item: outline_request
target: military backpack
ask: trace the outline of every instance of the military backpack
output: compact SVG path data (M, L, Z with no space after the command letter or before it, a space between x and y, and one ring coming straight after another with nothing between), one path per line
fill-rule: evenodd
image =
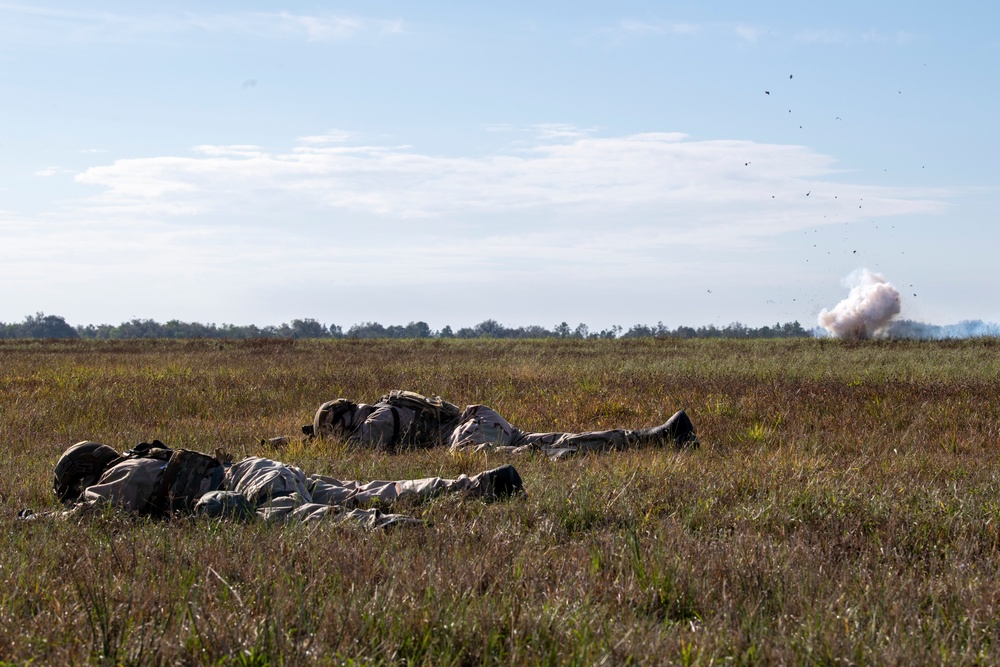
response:
M402 390L394 390L381 398L376 405L387 405L393 408L394 424L394 436L390 447L426 447L438 444L457 423L462 411L459 408L437 396L428 397L414 392ZM408 408L416 413L413 423L407 428L401 430L396 408Z
M202 493L218 489L222 484L225 468L218 458L187 449L171 449L158 440L148 443L142 443L124 453L124 458L141 458L158 459L167 463L157 488L141 511L146 514L163 515L176 511L190 511Z

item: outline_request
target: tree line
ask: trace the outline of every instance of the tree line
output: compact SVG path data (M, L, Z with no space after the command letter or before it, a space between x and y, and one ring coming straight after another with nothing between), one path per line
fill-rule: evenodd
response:
M796 321L755 328L736 322L720 328L712 325L698 327L680 326L672 329L660 322L653 326L637 324L626 330L617 325L597 331L592 331L583 323L573 327L564 321L550 329L536 325L507 328L492 318L473 326L453 330L449 325L434 331L424 321L385 326L377 322L365 322L351 326L346 332L338 324L325 325L314 319L294 319L289 323L259 327L255 325L211 324L173 320L162 323L149 319L135 319L116 325L109 324L72 326L62 317L39 312L20 323L0 323L0 339L42 338L114 340L150 338L184 339L201 338L247 339L254 338L284 338L288 339L327 338L373 339L378 338L455 338L462 339L485 338L528 339L542 338L599 339L660 337L695 338L799 338L813 336Z

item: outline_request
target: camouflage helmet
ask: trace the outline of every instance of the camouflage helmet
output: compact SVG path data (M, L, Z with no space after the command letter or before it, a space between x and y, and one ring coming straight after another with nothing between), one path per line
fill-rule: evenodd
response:
M120 454L110 447L91 441L83 441L72 446L64 452L55 466L53 486L55 493L65 505L77 500L85 488L97 482L103 473L114 460L120 458Z
M336 434L338 430L348 428L357 408L357 404L345 398L338 398L321 405L315 414L313 426L313 435L322 438Z

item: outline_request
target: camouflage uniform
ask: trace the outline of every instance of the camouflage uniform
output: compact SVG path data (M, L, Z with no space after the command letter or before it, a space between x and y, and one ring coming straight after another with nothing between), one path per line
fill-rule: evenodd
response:
M618 429L577 433L525 433L514 427L494 410L482 405L470 405L460 414L456 406L437 397L427 398L415 393L395 390L373 405L357 404L342 398L322 404L315 414L313 425L302 427L305 433L322 437L343 437L350 443L365 447L393 450L403 446L427 447L445 443L453 451L493 451L515 453L537 451L553 458L561 458L577 453L613 451L637 446L671 444L679 448L700 446L692 424L683 410L677 412L664 424L654 428L632 430ZM398 397L405 397L407 402L401 402ZM429 402L428 408L421 401Z
M453 480L436 477L415 480L358 482L354 481L341 481L325 475L307 475L298 467L262 458L250 457L230 466L226 472L225 488L248 499L256 508L257 516L268 521L311 520L340 515L354 519L372 527L411 520L400 515L384 514L377 508L359 509L360 505L391 505L397 499L408 496L429 497L445 493L481 490L481 477L460 476Z
M493 451L513 453L539 452L556 459L579 453L614 451L637 446L673 443L677 448L698 447L699 443L689 419L683 410L677 412L664 424L656 428L633 430L618 429L577 433L552 432L542 433L525 433L514 427L494 410L481 404L466 407L448 441L450 451Z
M323 403L315 413L313 424L302 427L305 433L319 437L342 437L352 444L367 448L391 451L410 448L424 448L446 443L461 415L461 409L437 396L427 397L409 391L395 390L380 398L375 404L358 404L343 398Z
M167 448L158 441L141 444L110 463L94 484L85 487L71 511L79 512L104 505L111 505L130 513L157 515L174 511L191 510L196 499L205 493L219 488L224 478L224 465L216 458L188 450Z
M325 475L307 475L298 467L264 458L250 457L231 464L222 464L218 458L186 450L172 450L155 441L150 445L145 443L110 462L100 475L76 497L61 496L71 507L62 515L71 516L110 506L133 514L155 516L181 512L219 516L253 516L273 522L318 520L324 518L351 519L371 528L420 521L401 515L383 513L376 505L386 506L403 497L429 497L444 493L468 492L472 496L490 499L507 497L523 491L520 478L511 466L506 466L471 477L460 475L457 479L427 478L414 480L361 482L339 480ZM98 443L79 443L65 453L57 466L58 471L75 447ZM57 471L55 486L59 494L64 481Z

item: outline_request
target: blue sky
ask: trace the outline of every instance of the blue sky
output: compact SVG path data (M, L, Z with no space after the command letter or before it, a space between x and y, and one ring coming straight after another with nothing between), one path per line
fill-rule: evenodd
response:
M880 273L903 293L902 316L940 324L966 319L998 320L1000 143L996 126L1000 88L1000 6L988 2L836 3L730 2L507 3L486 8L458 2L226 3L0 3L0 321L17 321L36 311L62 315L75 325L141 318L264 325L305 317L346 326L364 321L467 326L491 317L509 326L584 322L592 328L662 321L668 326L799 321L808 326L847 294L844 277L863 268Z

